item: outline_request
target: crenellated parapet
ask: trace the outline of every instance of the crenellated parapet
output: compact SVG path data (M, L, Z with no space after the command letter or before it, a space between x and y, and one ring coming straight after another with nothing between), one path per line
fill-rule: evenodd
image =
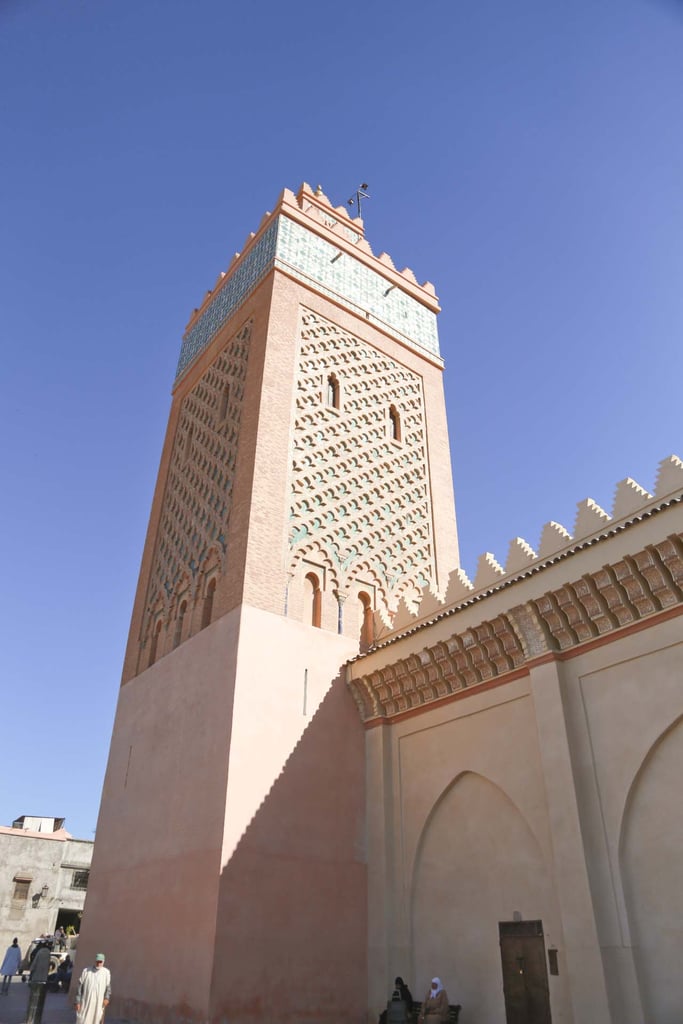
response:
M199 307L194 310L185 331L177 371L178 379L211 341L227 320L272 270L276 269L305 284L362 317L403 343L440 363L436 316L440 309L433 284L427 281L420 285L411 268L397 269L391 257L383 252L376 257L365 237L362 219L350 217L345 207L333 205L319 186L314 192L305 182L296 194L288 189L283 190L274 209L265 213L256 232L250 232L240 252L235 253L227 269L221 272Z
M451 573L446 593L441 598L428 589L424 591L422 600L411 605L401 602L391 623L384 617L377 616L375 624L376 636L381 643L434 618L449 609L480 598L501 587L529 574L583 546L591 544L605 535L617 531L632 520L636 520L669 499L683 494L683 462L676 454L660 461L653 494L632 479L627 477L616 485L611 514L589 497L578 502L572 531L554 520L544 524L536 551L524 538L518 537L511 539L506 559L500 562L492 552L485 552L478 559L474 576L471 581L462 568L457 568Z
M683 613L683 534L680 530L586 572L584 565L568 563L566 582L547 585L530 588L528 579L519 591L509 590L510 601L478 605L482 616L474 619L474 605L454 611L453 618L432 619L433 628L410 638L407 630L393 657L391 648L360 658L348 666L346 679L363 721L390 720L396 716L485 685L499 685L528 672L541 658L564 658L583 645L608 641L621 630L637 628L647 619Z

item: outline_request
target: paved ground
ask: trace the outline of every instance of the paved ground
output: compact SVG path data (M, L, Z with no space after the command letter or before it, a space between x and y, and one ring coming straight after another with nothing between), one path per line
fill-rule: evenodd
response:
M25 1024L28 999L28 985L15 978L11 982L9 996L0 995L0 1024ZM46 996L42 1024L75 1024L75 1012L73 1008L72 994L54 993L48 992ZM107 1024L121 1024L115 1020L107 1017Z

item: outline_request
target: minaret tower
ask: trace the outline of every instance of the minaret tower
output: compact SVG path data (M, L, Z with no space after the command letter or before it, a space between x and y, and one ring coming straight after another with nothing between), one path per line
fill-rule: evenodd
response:
M415 607L426 587L442 594L458 556L434 289L370 250L361 223L304 184L296 195L286 189L190 319L184 338L132 619L99 822L80 955L105 945L116 974L117 1012L146 1021L265 1021L264 1006L273 1006L273 1020L331 1020L348 1017L351 992L362 1020L365 985L364 740L353 702L339 682L340 666L373 640L401 602Z

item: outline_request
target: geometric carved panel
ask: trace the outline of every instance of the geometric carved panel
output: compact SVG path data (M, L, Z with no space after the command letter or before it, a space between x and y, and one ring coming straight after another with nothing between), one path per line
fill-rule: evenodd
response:
M176 432L157 536L147 601L148 614L158 610L161 604L167 611L179 586L194 588L199 574L211 559L224 566L245 381L252 324L250 320L234 336L184 400Z
M424 404L421 377L362 340L315 313L303 309L297 382L289 543L291 572L302 558L324 559L335 588L343 595L355 578L374 583L380 605L393 609L403 595L408 602L418 599L434 577L434 548L427 462ZM338 409L326 396L330 377L339 383Z

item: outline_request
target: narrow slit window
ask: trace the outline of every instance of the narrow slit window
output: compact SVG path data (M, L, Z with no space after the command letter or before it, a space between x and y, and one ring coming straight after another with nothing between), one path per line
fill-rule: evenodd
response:
M338 379L335 374L330 374L327 379L326 392L326 402L329 407L336 409L340 409L340 385Z
M401 423L400 414L394 405L391 405L389 411L389 435L391 439L399 442L402 440Z

